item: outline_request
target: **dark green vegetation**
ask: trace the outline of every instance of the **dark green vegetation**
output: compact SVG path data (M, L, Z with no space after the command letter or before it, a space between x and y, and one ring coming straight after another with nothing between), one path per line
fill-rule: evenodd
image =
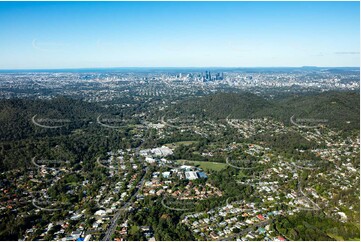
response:
M73 204L86 200L86 214L92 214L99 208L92 200L102 185L116 181L107 177L105 168L97 166L96 157L104 158L107 151L137 147L141 144L146 148L181 141L195 141L191 144L179 143L171 159L175 160L182 159L223 163L225 169L209 169L207 182L220 189L225 196L210 198L199 202L195 207L195 211L201 212L225 204L228 197L237 200L249 199L254 193L254 187L239 184L235 181L246 177L256 176L267 167L261 166L251 170L240 171L225 164L225 156L230 154L233 159L257 161L262 154L254 155L248 154L241 149L229 152L223 150L232 143L253 143L262 142L274 152L288 158L315 160L321 159L307 150L326 146L306 139L297 132L280 133L273 135L262 133L246 139L242 137L232 129L221 130L221 135L210 134L207 138L191 132L180 132L175 129L164 137L158 138L156 130L139 127L141 120L149 120L157 123L160 116L189 118L192 114L201 120L224 120L228 117L240 119L271 117L290 126L290 117L294 115L300 118L327 119L326 126L345 131L343 135L359 130L359 95L355 93L330 92L319 94L313 94L298 96L285 96L268 99L249 93L223 93L185 100L175 105L175 110L161 111L139 103L127 108L114 107L108 108L100 105L62 97L51 100L0 100L0 172L15 170L13 177L21 177L23 172L34 168L30 163L32 157L42 155L37 158L71 161L65 166L75 171L82 171L82 175L68 174L49 190L50 197L68 204L65 208L70 209ZM359 237L359 227L353 222L358 220L349 213L350 222L344 224L327 217L321 212L309 212L291 216L282 216L272 224L277 231L293 240L307 240L354 239ZM161 206L160 199L145 198L138 204L139 210L123 215L132 221L128 239L133 240L145 239L139 231L141 226L146 224L152 227L156 240L194 240L191 230L180 222L184 213L180 211L171 211ZM33 226L45 226L48 222L63 219L67 213L66 209L50 214L36 215L32 213L24 217L15 216L21 212L25 214L26 210L9 209L5 215L1 217L0 231L0 239L16 240L22 237L25 230ZM48 129L35 126L31 121L34 114L41 118L66 119L72 121L57 129ZM106 118L118 117L127 121L125 127L118 129L107 129L96 123L99 114ZM19 198L27 189L17 187L17 179L0 184L9 188ZM91 188L81 187L74 197L66 194L70 190L76 190L71 187L85 180L89 180L92 184ZM336 206L340 196L348 197L352 190L346 190L339 193L330 203ZM331 188L322 184L316 187L317 193L327 193ZM262 200L256 197L253 202L262 207ZM202 152L206 152L214 151L214 156L203 156ZM283 204L277 204L276 210L286 209ZM5 196L2 203L15 198ZM143 112L147 113L141 118L135 115ZM327 172L327 164L319 167ZM0 180L5 180L7 174L3 173ZM87 221L86 225L90 227L94 221ZM33 238L39 238L40 234L35 234ZM14 203L26 202L20 199ZM296 150L306 150L302 154ZM291 184L292 188L296 188L297 184ZM352 160L353 165L358 160ZM51 234L46 238L51 239Z
M192 233L185 225L180 223L182 212L167 209L161 205L161 198L157 200L146 198L139 206L143 208L136 213L127 215L126 218L133 221L134 230L138 230L138 231L133 231L129 233L127 239L131 241L138 240L145 240L144 235L139 232L139 227L146 224L152 227L157 241L172 240L194 240Z
M315 212L301 212L299 214L285 218L279 218L275 227L276 230L285 235L288 239L297 241L298 240L308 241L317 240L332 240L330 241L339 240L359 240L360 236L359 226L355 224L351 223L342 223L326 217L323 213Z
M44 154L49 157L39 157L41 158L56 159L60 158L59 154L51 155L51 150L55 147L62 149L62 155L67 154L73 165L83 160L89 160L95 157L115 148L125 148L136 147L140 141L125 138L131 136L132 125L139 123L138 119L132 116L138 109L105 108L98 105L62 97L51 100L23 100L17 99L0 101L0 170L5 170L15 168L24 167L32 158L38 154ZM97 122L97 118L100 114L105 119L110 119L115 117L127 120L126 128L121 129L111 129L100 126ZM54 129L38 127L32 121L33 116L37 114L37 119L56 119L67 121L51 124L64 126Z
M29 138L38 138L48 136L63 135L67 135L76 129L97 127L96 122L98 116L101 115L105 118L111 118L111 116L115 116L126 119L129 124L136 124L139 120L131 117L134 113L143 111L141 105L137 107L124 109L115 107L109 108L96 104L68 98L64 97L60 97L50 100L36 100L22 99L0 100L0 141L11 141ZM59 119L59 123L55 123L52 125L63 125L63 127L58 129L45 129L34 125L31 121L35 114L37 119ZM61 120L65 120L65 122L60 122Z
M0 170L5 170L16 167L23 167L34 156L40 153L44 154L49 153L49 149L58 145L67 150L74 165L79 161L89 159L115 147L136 147L140 141L131 141L127 138L133 134L131 125L139 124L141 120L133 115L148 109L143 103L129 108L107 108L103 106L62 97L51 100L35 100L17 99L0 101ZM194 114L202 119L215 118L215 119L236 118L244 119L262 117L272 117L291 125L289 120L292 115L299 117L324 119L328 121L325 125L349 131L359 129L359 94L351 92L330 92L319 94L313 94L298 96L282 96L270 101L259 96L248 93L222 93L183 101L175 106L175 110L166 112L169 117L173 116L188 117ZM174 133L160 140L156 138L154 130L150 130L144 143L145 148L178 141L197 140L197 144L190 146L182 146L177 149L173 158L216 162L224 162L224 156L205 157L200 155L211 140L226 143L233 141L240 142L239 137L233 131L225 131L222 136L205 139L190 133ZM297 133L289 134L276 135L260 134L250 138L249 142L262 141L287 156L300 155L294 149L312 149L323 145L308 141ZM35 114L39 118L56 118L70 120L58 129L47 129L36 126L30 121ZM105 117L118 117L127 120L127 128L111 130L100 126L96 122L98 115ZM302 158L317 159L313 154L305 152ZM158 111L157 115L165 114ZM349 132L342 132L343 136Z
M197 98L190 99L182 102L176 106L173 115L186 116L187 117L193 115L202 116L206 118L224 119L230 115L230 118L246 118L257 117L263 115L265 109L270 108L272 104L268 101L261 97L254 94L246 93L218 93L218 94Z
M290 117L294 114L296 118L309 119L318 119L327 120L326 125L331 127L340 128L346 130L359 129L360 104L360 97L358 93L354 92L325 92L327 93L302 95L285 95L271 99L266 99L251 93L220 93L203 97L190 99L177 104L172 112L169 116L174 115L188 117L192 115L196 115L205 118L223 119L228 118L242 119L271 117L284 122L290 125Z

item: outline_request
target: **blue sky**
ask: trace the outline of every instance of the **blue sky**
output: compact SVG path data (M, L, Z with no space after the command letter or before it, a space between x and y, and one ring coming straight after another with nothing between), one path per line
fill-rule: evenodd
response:
M360 2L0 2L0 69L43 68L125 67L236 67L319 66L360 66Z

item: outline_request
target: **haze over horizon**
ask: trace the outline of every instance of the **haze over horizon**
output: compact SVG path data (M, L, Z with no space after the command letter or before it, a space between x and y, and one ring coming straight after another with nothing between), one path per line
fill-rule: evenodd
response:
M15 71L13 72L20 71L75 71L102 70L106 71L111 70L118 70L125 69L123 70L136 69L134 70L141 69L163 70L170 69L180 69L188 70L193 69L209 70L216 69L214 70L220 69L218 70L225 69L283 69L287 69L318 68L318 69L325 68L334 68L338 69L351 68L360 68L360 66L275 66L262 66L246 67L248 66L239 67L223 66L225 67L215 66L206 66L202 67L198 66L170 66L166 67L160 66L154 67L148 66L140 66L138 67L131 66L127 67L83 67L61 68L63 67L55 68L11 68L13 69L7 68L0 68L0 72Z
M243 67L247 68L260 67L298 67L307 66L330 67L360 67L360 2L354 2L86 2L0 2L0 69L68 69L103 68L162 68L212 68Z

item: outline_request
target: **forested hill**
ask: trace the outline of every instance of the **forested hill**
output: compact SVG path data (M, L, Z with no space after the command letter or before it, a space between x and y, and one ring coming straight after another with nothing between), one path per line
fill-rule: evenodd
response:
M286 96L271 100L249 93L219 93L201 97L188 99L181 102L158 115L167 115L167 117L189 117L194 114L199 117L214 119L220 119L233 118L242 119L271 117L284 122L290 125L290 117L293 115L298 118L311 118L327 120L327 125L331 127L337 127L346 130L359 129L360 100L359 93L353 92L327 92L327 93L292 96ZM74 129L86 127L90 124L96 122L98 115L113 115L127 118L131 122L136 124L137 120L133 120L132 115L140 112L139 106L129 109L115 108L105 108L97 104L61 97L50 100L34 100L22 99L0 100L0 140L7 141L38 137L69 134ZM65 125L69 128L53 129L43 129L35 126L31 121L35 114L38 118L67 119L71 121Z
M315 94L308 96L307 95L287 98L279 100L277 104L282 112L286 114L282 118L286 118L294 114L299 116L322 119L328 120L328 124L335 127L346 128L359 129L360 105L360 97L359 93L353 92L326 92L328 93Z
M3 141L17 140L27 138L68 134L73 129L82 127L92 121L96 120L97 115L104 113L111 112L96 104L81 101L63 97L59 97L51 100L38 100L20 99L0 100L0 140ZM50 118L68 121L58 124L64 124L72 129L63 128L61 129L43 129L35 126L31 121L35 114L39 118Z
M178 116L187 116L194 115L217 119L233 118L242 119L254 118L271 117L289 124L290 117L294 115L299 118L309 118L327 120L327 125L344 129L358 129L359 125L360 105L359 106L360 98L359 93L353 92L327 92L323 93L292 96L286 96L271 100L266 99L251 93L219 93L198 98L193 98L182 102L176 105L173 110L169 112L169 116L173 113Z
M248 93L217 93L217 94L205 96L200 98L193 98L183 102L176 106L173 113L188 116L193 114L198 115L203 115L210 118L223 119L229 115L233 118L248 118L258 116L259 112L262 114L263 110L268 108L272 108L272 103L254 94ZM169 115L173 115L170 112Z

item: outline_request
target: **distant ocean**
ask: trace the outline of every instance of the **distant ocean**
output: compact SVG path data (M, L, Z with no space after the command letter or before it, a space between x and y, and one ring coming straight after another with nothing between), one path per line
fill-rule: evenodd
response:
M53 69L12 69L7 70L3 69L0 69L0 73L90 73L113 72L166 72L201 72L205 71L230 72L234 71L241 72L288 72L292 71L319 70L355 71L359 71L361 67L325 67L305 66L303 67L125 67L103 68L75 68Z

